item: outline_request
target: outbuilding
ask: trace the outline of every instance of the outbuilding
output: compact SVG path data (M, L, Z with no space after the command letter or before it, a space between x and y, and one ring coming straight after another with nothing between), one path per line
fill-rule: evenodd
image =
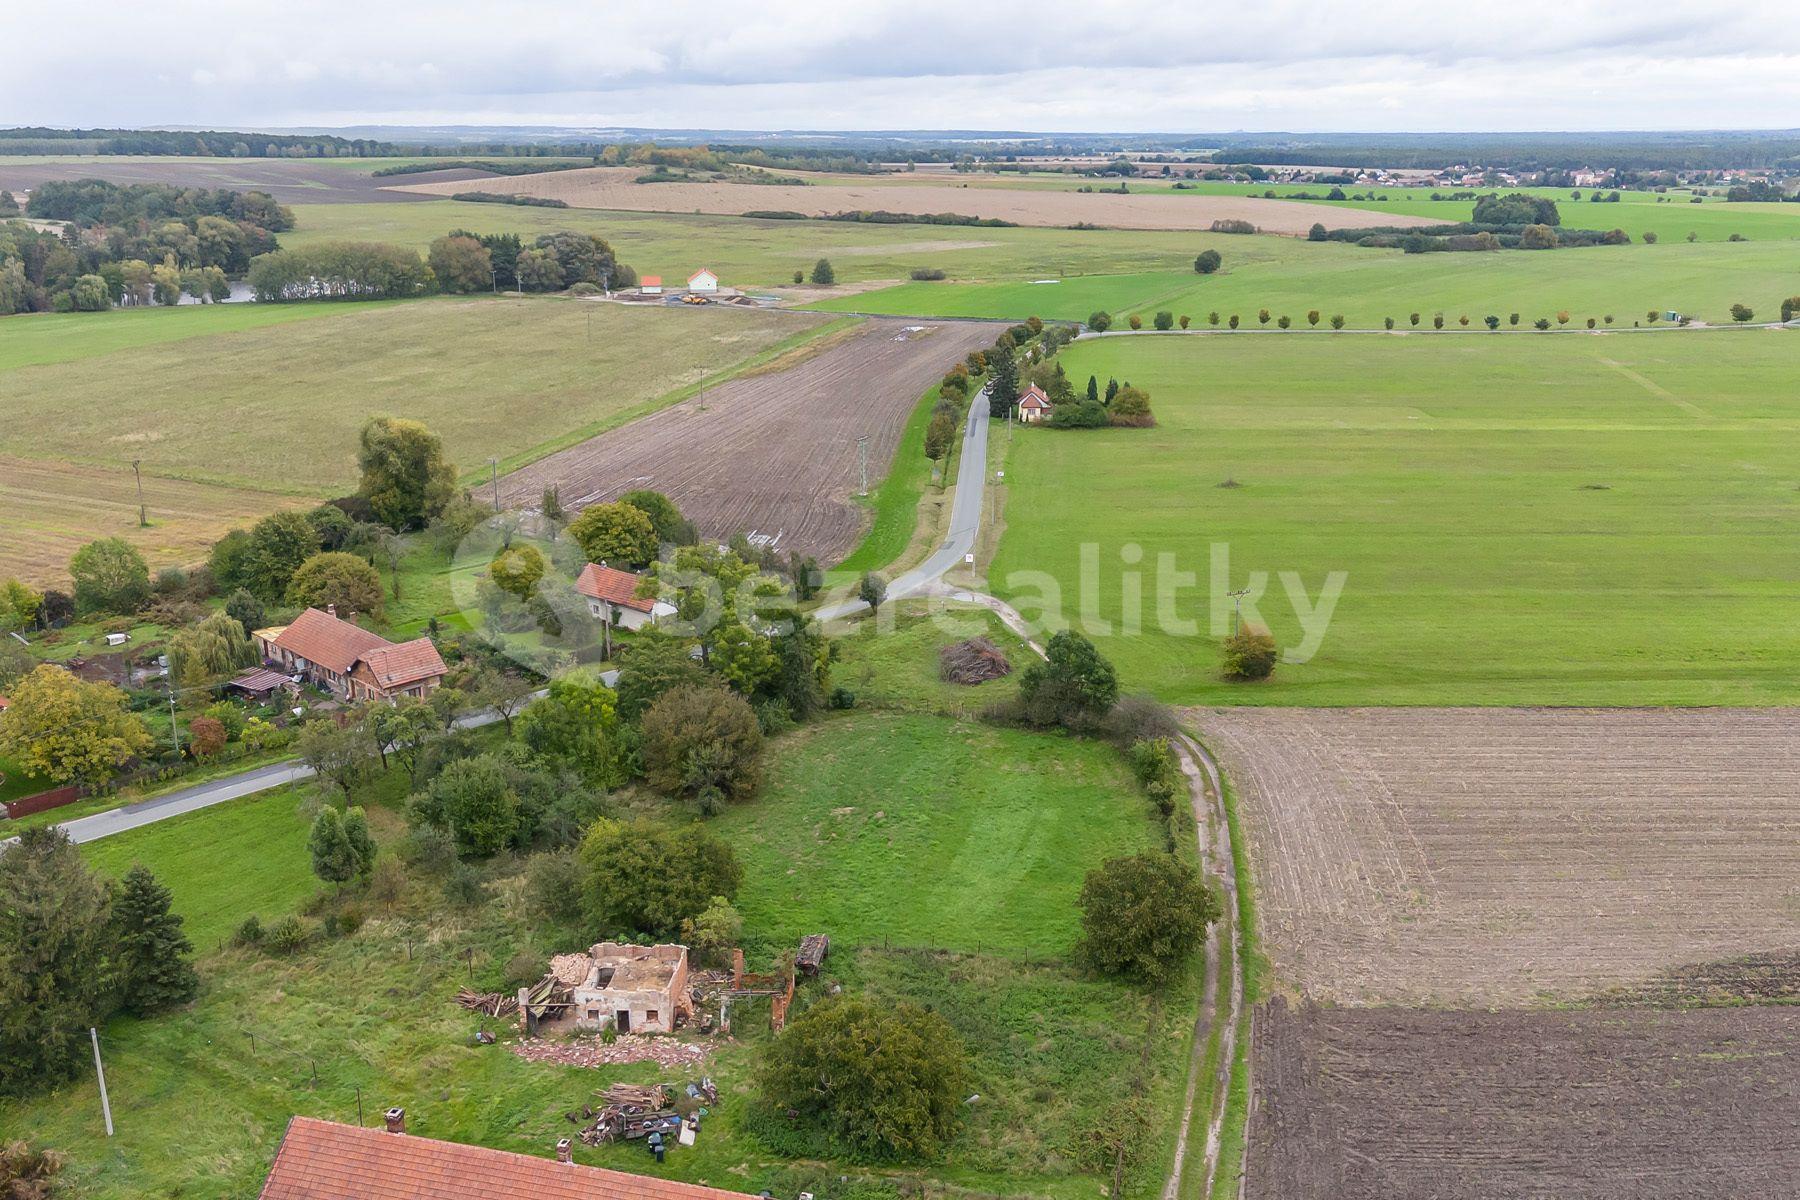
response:
M640 292L645 295L662 295L664 291L662 277L653 275L645 275L640 278Z
M702 268L689 277L687 285L689 293L702 294L716 294L719 290L719 278L708 269Z

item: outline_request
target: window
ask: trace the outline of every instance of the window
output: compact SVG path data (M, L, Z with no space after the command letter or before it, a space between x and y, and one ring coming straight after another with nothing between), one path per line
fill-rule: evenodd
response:
M647 1010L644 1015L645 1022L653 1024L658 1021L659 1015L657 1010Z

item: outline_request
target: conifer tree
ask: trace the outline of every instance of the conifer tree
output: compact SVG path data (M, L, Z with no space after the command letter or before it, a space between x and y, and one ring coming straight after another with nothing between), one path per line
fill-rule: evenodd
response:
M171 893L140 863L127 872L113 909L122 1008L136 1015L147 1015L188 1003L199 991L199 978L190 960L193 946L183 931L183 918L171 911Z
M368 874L373 868L377 854L377 847L371 834L364 809L358 805L348 808L343 817L343 828L356 864L355 874L359 876Z
M321 810L312 827L309 837L309 848L313 873L322 880L340 884L352 878L357 871L357 857L345 827L344 819L335 808L328 806Z

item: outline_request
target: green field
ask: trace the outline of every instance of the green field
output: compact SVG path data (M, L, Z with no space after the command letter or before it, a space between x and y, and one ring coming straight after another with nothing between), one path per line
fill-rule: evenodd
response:
M1213 276L1196 276L1189 259L1158 270L1071 278L1039 284L1019 276L974 282L913 283L817 303L817 309L927 316L985 316L1085 320L1095 310L1109 310L1120 323L1135 311L1149 321L1158 309L1189 316L1197 326L1206 326L1208 313L1238 314L1247 327L1256 327L1259 308L1304 325L1307 311L1343 314L1352 328L1378 328L1388 316L1405 326L1410 312L1421 312L1426 324L1439 311L1452 323L1465 314L1477 325L1487 315L1521 314L1524 323L1567 310L1577 322L1610 315L1627 327L1651 310L1675 310L1712 323L1729 322L1729 305L1744 301L1766 319L1776 319L1780 300L1800 289L1800 242L1595 247L1539 252L1409 254L1338 244L1241 237L1223 240L1226 269ZM1276 255L1261 253L1271 243L1284 249Z
M120 318L179 326L189 319L185 309L87 317L88 352L73 360L0 374L14 420L0 427L0 454L78 462L119 463L141 458L146 473L318 495L339 494L355 483L355 433L373 413L422 419L443 438L449 459L472 471L494 456L509 464L578 432L594 433L648 411L674 394L817 326L817 320L780 312L713 309L683 311L539 300L477 298L376 306L304 305L246 309L252 313L304 312L311 320L119 349L109 331ZM25 317L7 324L7 340L70 337L60 318Z
M738 900L748 924L776 946L794 942L805 933L827 931L836 939L974 951L981 947L1064 956L1077 936L1076 896L1085 871L1110 855L1136 852L1154 841L1153 816L1117 752L1103 743L1032 734L923 715L873 714L811 727L779 741L772 784L758 800L733 808L715 822L746 863L746 885Z
M1152 431L1019 431L1007 462L1006 531L990 573L994 587L1034 616L1041 587L1012 572L1047 569L1061 585L1067 620L1077 621L1081 545L1096 547L1098 617L1121 617L1125 546L1142 548L1143 633L1102 636L1126 683L1183 703L1320 704L1768 704L1800 700L1792 669L1800 640L1787 616L1800 592L1800 425L1786 393L1800 339L1786 330L1590 335L1127 337L1077 343L1063 358L1079 388L1091 372L1149 389L1160 425ZM1331 571L1348 579L1317 656L1258 686L1221 683L1207 617L1211 544L1229 543L1229 588L1244 588L1251 572L1294 571L1313 602ZM1176 616L1202 618L1197 636L1159 630L1154 565L1163 550L1199 579L1178 596ZM1301 625L1273 573L1259 611L1284 647L1298 645Z
M219 305L193 305L121 309L105 314L38 314L6 322L0 344L0 373L24 367L92 359L123 350L161 346L189 339L254 330L296 321L342 314L333 305L265 305L239 303Z

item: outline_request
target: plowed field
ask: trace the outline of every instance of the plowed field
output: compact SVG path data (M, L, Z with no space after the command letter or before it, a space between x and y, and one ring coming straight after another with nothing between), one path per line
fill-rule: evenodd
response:
M1480 709L1240 710L1199 711L1197 720L1240 794L1262 907L1264 944L1281 979L1318 999L1355 1004L1521 1004L1577 998L1619 988L1656 990L1674 968L1800 947L1800 709L1598 710Z
M1256 1086L1245 1194L1251 1200L1408 1200L1432 1198L1510 1198L1793 1197L1800 1194L1800 1137L1795 1136L1794 1111L1800 1088L1800 1008L1762 1007L1687 1011L1451 1012L1396 1009L1290 1009L1278 999L1258 1011L1255 1038Z
M885 474L909 415L930 383L972 350L990 345L1000 329L993 324L875 320L855 334L783 370L745 375L643 419L542 459L502 480L502 502L533 506L552 483L570 511L646 487L668 494L706 537L725 538L741 531L780 550L797 549L828 563L842 557L858 540L866 518L853 497L861 482L857 438L867 436L870 484Z

